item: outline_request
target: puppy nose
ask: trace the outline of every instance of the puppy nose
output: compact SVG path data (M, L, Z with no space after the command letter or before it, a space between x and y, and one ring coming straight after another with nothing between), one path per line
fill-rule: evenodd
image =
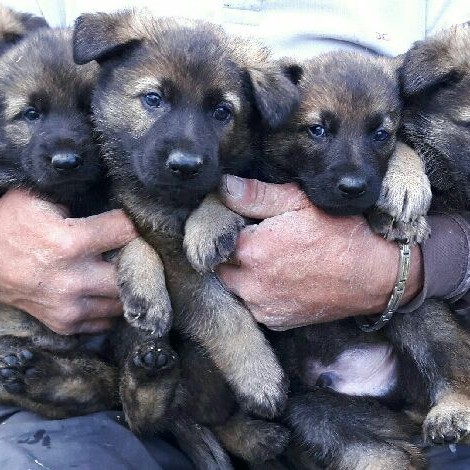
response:
M203 163L203 158L199 155L181 151L174 151L170 153L167 162L167 167L171 170L172 174L182 179L189 179L197 175L200 171L202 167Z
M341 178L338 183L338 188L342 195L349 198L356 198L362 195L366 192L367 188L367 183L364 177L348 175Z
M58 153L53 155L51 160L51 164L55 169L60 170L71 170L77 168L83 164L83 159L78 154L72 153Z

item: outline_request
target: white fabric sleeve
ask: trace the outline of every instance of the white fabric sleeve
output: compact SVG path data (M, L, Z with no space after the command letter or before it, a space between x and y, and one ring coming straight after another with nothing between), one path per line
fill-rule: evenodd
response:
M426 15L426 36L431 35L454 24L464 23L465 22L470 21L470 0L427 0Z

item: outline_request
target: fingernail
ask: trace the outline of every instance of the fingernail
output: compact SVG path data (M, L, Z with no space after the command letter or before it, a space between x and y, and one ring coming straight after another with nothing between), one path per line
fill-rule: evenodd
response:
M224 181L223 188L225 193L231 197L235 199L240 199L244 196L246 184L244 179L236 176L230 175L224 175Z

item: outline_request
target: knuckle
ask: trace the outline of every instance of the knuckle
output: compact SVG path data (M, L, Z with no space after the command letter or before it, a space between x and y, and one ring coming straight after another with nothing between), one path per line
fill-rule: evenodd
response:
M56 253L57 258L62 259L74 258L77 253L77 246L76 239L68 231L60 230L55 230L51 235L51 240L52 250Z
M62 320L59 322L56 321L48 325L49 328L56 333L62 335L71 335L75 333L74 328L75 324L74 323L67 320Z

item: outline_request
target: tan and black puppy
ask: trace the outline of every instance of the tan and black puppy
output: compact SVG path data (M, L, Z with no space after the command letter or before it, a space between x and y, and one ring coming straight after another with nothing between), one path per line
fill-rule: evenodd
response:
M91 92L97 77L96 65L77 66L72 59L72 31L43 29L36 33L32 33L4 53L0 60L0 194L11 188L24 188L35 192L51 201L67 205L73 216L83 216L102 211L107 202L106 185L98 148L93 135L90 105ZM0 312L0 401L35 411L48 417L65 417L109 408L117 403L117 372L104 362L77 336L62 336L55 334L25 312L1 304Z
M410 142L422 157L433 189L433 206L450 210L468 210L470 198L470 154L468 150L470 145L470 25L466 23L444 31L424 41L418 42L406 53L400 72L405 102L403 125L405 138Z
M424 427L425 438L434 441L456 442L466 434L466 392L461 373L470 368L470 339L455 321L449 309L439 302L429 302L415 313L407 315L397 314L381 332L363 333L351 319L270 335L291 379L293 396L289 403L286 418L301 445L307 445L321 464L342 468L363 468L368 465L379 468L414 468L422 463L418 448L410 444L416 430L405 417L379 404L401 401L429 414ZM430 201L429 185L420 157L407 146L397 141L402 109L396 61L347 53L324 54L303 64L286 65L285 70L300 90L300 105L286 125L266 135L264 150L254 167L260 172L252 176L272 182L297 182L312 203L335 215L372 214L374 227L391 238L424 239L428 233L425 217ZM206 240L198 249L186 250L192 264L204 269L201 259L216 259L211 240ZM205 228L197 210L188 221L187 226ZM393 223L381 225L376 212L383 212ZM210 253L203 256L192 256L203 251Z
M282 409L286 396L286 384L283 372L270 346L245 307L223 288L213 273L200 274L190 266L183 250L184 225L187 217L217 185L223 172L239 173L249 167L259 144L257 133L263 125L274 127L283 121L297 102L297 90L269 60L267 52L258 46L239 40L232 40L214 25L151 18L146 12L124 12L115 14L93 14L81 16L76 22L74 42L75 59L79 64L97 60L101 67L101 76L92 100L96 126L102 136L104 155L113 183L114 194L136 224L144 239L130 245L120 254L119 271L125 314L135 326L162 334L167 330L169 300L154 299L160 280L151 274L157 272L151 253L156 249L162 258L177 331L202 345L235 392L241 405L262 416L274 416ZM217 249L233 244L232 240L221 239L216 242ZM154 348L150 343L146 352L152 354Z
M44 18L34 16L28 13L17 12L2 5L0 5L0 54L2 54L8 49L16 44L29 34L41 28L48 28L48 24Z
M469 210L470 206L470 111L470 25L466 23L443 31L423 41L418 42L405 54L400 73L402 87L405 98L405 104L403 116L403 131L405 139L412 145L423 159L433 192L432 209L451 212ZM431 441L440 442L456 433L461 437L470 434L470 401L468 395L470 366L466 354L462 354L462 349L468 346L468 342L454 342L452 346L455 356L454 367L467 393L451 394L444 386L441 392L445 401L441 407L427 417L424 424L426 434Z

